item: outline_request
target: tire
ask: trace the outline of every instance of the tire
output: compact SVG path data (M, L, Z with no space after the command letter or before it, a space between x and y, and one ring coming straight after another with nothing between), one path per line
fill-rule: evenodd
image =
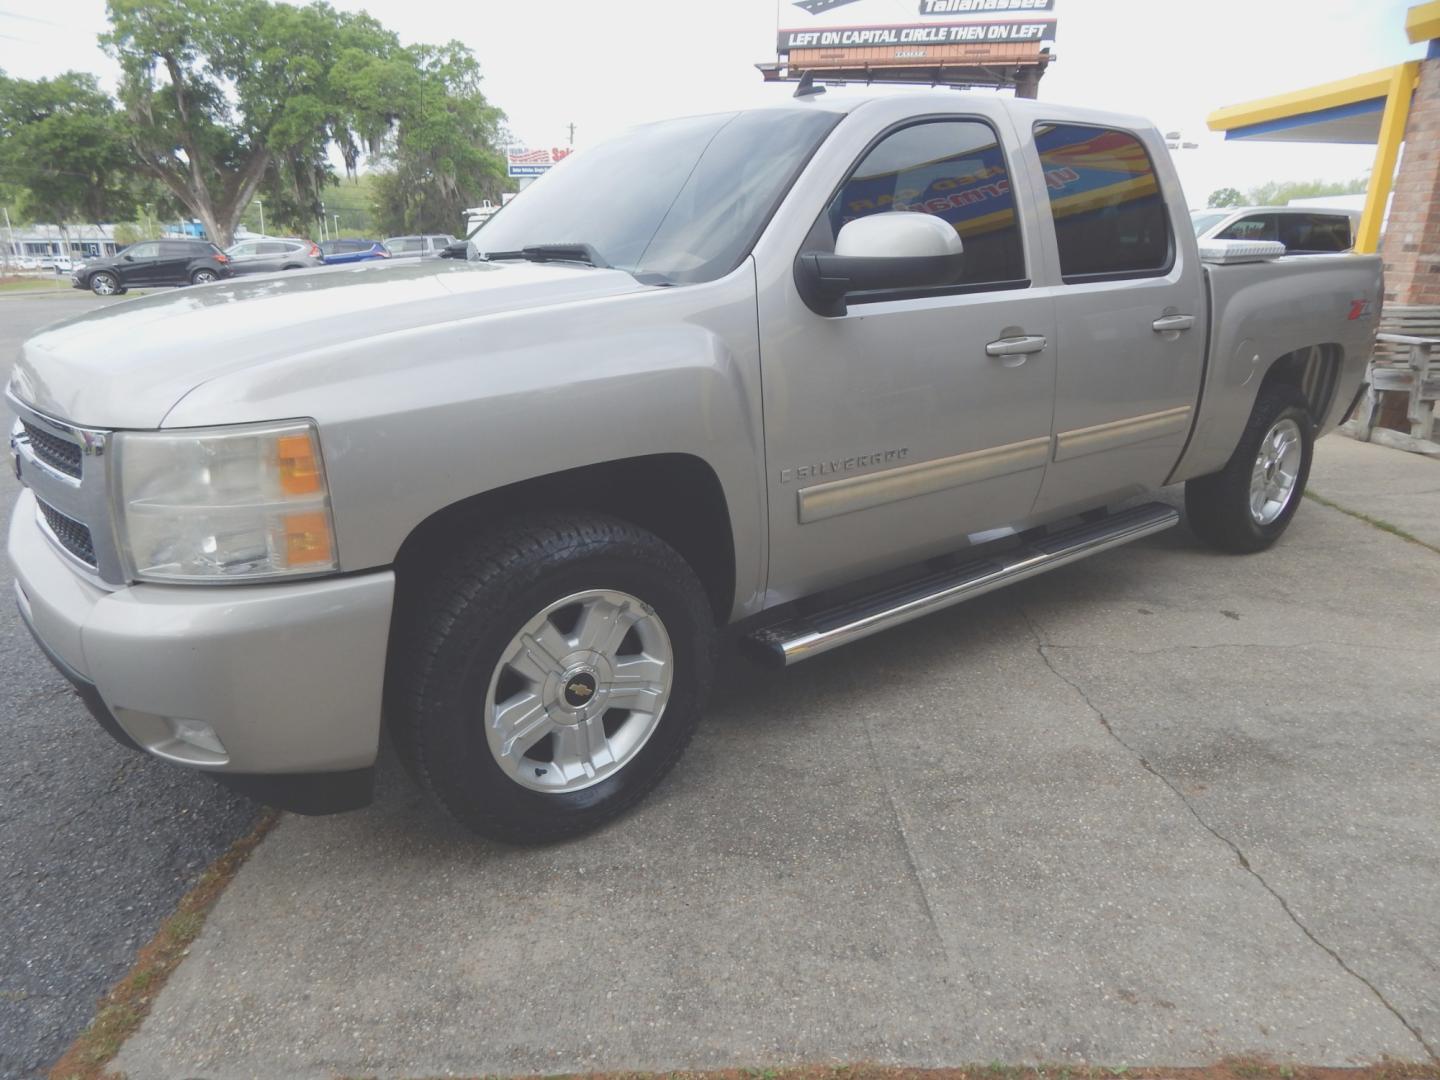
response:
M1208 545L1230 553L1253 553L1269 547L1281 536L1299 508L1312 463L1314 440L1313 423L1304 397L1293 387L1279 385L1262 389L1240 441L1226 466L1220 472L1187 481L1185 492L1186 517L1193 533Z
M105 296L116 295L124 291L120 288L118 278L113 274L102 270L91 275L89 282L90 289L98 296Z
M219 279L219 275L214 271L207 269L200 269L195 271L191 274L190 281L192 285L202 285L214 282Z
M651 533L611 517L544 516L517 519L434 564L427 577L400 594L387 681L386 720L400 757L424 789L458 822L482 836L518 845L553 841L596 828L638 802L674 766L693 734L712 679L718 636L711 608L696 574L677 552ZM520 722L504 727L505 714Z

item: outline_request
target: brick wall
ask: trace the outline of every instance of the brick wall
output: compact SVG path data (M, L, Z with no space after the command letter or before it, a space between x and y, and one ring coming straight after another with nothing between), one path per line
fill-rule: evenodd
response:
M1385 267L1385 299L1392 303L1440 305L1440 57L1423 61L1406 129L1406 139L1382 250Z

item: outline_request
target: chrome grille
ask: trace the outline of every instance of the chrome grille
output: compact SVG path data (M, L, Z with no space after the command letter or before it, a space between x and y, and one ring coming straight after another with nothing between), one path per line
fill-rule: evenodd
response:
M54 537L65 550L92 568L96 568L97 562L91 533L88 527L57 510L42 500L37 499L37 503L44 519Z
M17 475L37 501L35 521L50 542L73 562L77 572L88 575L96 585L125 585L127 578L112 525L108 486L112 432L78 426L40 412L20 400L12 387L5 394L18 419L9 438Z
M82 453L79 445L52 434L33 424L22 420L22 427L37 458L54 469L77 479L81 476Z

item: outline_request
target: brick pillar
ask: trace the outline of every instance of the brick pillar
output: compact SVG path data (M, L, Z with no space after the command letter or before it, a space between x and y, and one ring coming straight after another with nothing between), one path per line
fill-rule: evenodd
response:
M1385 273L1385 301L1398 304L1440 305L1440 56L1434 56L1422 62L1407 124L1405 142L1383 245Z

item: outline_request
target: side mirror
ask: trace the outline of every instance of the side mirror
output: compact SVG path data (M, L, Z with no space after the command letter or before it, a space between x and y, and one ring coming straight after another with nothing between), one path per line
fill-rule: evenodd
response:
M130 254L123 255L124 261L130 262L134 262L134 256Z
M467 240L454 243L450 244L443 248L440 253L440 258L457 259L464 260L468 258L469 245Z
M846 314L846 300L851 294L878 290L936 287L957 283L964 267L963 245L954 227L938 217L918 212L901 211L877 214L847 222L838 233L834 253L802 252L795 260L795 282L802 299L815 313L830 317Z

